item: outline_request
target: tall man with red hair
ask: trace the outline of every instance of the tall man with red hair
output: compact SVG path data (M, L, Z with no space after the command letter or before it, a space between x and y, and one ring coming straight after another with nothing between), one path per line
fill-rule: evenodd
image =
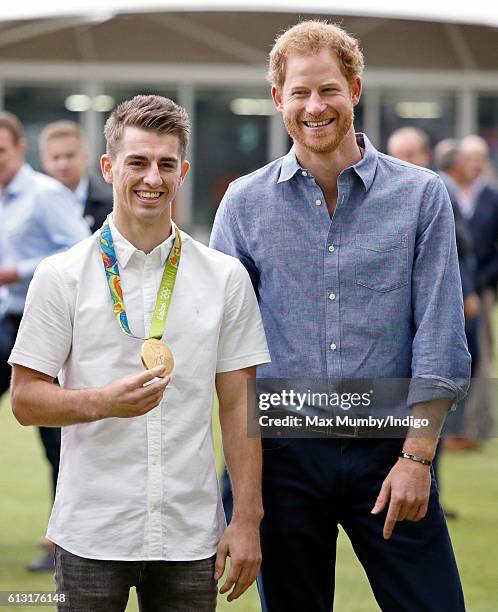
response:
M413 416L432 418L432 435L422 438L409 429L405 439L347 437L264 440L263 485L265 516L262 529L262 580L264 605L271 612L331 611L333 601L337 526L342 525L365 569L380 608L400 612L460 612L465 609L458 572L430 464L446 411L465 393L470 365L464 332L463 309L451 204L440 178L432 172L379 153L364 134L354 133L353 118L362 90L363 57L356 40L339 27L314 20L297 24L278 37L270 54L269 77L274 102L294 143L288 154L230 185L217 212L210 245L239 258L248 270L258 295L273 363L257 367L259 378L298 379L410 379L407 404Z

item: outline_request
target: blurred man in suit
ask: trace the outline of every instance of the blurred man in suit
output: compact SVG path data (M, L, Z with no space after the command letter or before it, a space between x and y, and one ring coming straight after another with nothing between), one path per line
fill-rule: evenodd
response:
M22 318L28 285L39 262L48 256L65 250L87 237L89 230L78 214L74 197L68 189L53 179L33 170L25 161L25 142L22 125L17 117L7 112L0 112L0 329L0 397L10 387L11 369L7 362ZM60 431L56 428L40 427L39 431L46 456L51 468L53 491L54 495L58 474L60 447ZM30 563L27 568L32 571L53 571L53 548L50 543L44 542L47 549L41 558Z
M456 178L459 189L459 200L462 214L467 220L474 239L477 259L477 287L481 300L481 311L479 335L480 343L480 361L478 375L480 382L476 390L475 403L472 420L467 423L470 434L480 438L488 438L493 427L492 408L492 392L489 380L492 375L493 345L491 318L496 302L498 275L498 192L490 183L490 162L488 144L478 135L470 135L462 140L459 148L462 161L462 167Z
M93 232L100 228L112 208L112 192L104 182L89 175L88 171L89 159L88 151L80 127L75 122L64 120L48 124L40 134L39 143L40 156L44 171L62 183L73 192L78 203L81 214Z

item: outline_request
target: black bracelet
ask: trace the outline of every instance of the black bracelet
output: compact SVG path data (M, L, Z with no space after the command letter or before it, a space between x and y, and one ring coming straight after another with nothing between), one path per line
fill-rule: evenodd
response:
M411 460L425 465L430 466L432 465L432 461L419 456L408 453L402 451L399 456L403 458Z

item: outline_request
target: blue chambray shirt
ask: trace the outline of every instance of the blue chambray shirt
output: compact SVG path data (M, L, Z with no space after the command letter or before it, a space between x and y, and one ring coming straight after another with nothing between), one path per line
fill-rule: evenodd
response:
M0 298L0 315L5 313L18 315L22 314L28 286L37 264L44 258L55 253L69 248L90 234L88 226L79 213L73 194L58 181L35 171L25 163L4 190L0 199L0 266L16 266L22 281L2 287Z
M338 178L338 199L334 216L330 218L323 193L308 170L300 166L293 147L287 155L231 183L218 209L211 236L211 247L239 258L248 270L256 290L273 362L258 367L258 377L270 378L411 378L408 404L444 397L459 399L466 391L470 374L470 359L465 338L462 292L458 266L453 215L449 198L441 179L433 172L379 153L363 134L357 134L358 144L365 149L363 159L343 171Z

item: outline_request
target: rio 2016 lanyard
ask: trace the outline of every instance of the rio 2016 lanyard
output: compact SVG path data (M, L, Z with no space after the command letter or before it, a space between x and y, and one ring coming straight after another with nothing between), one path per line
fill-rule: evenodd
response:
M148 336L142 345L141 358L144 365L147 369L163 364L166 368L166 377L172 372L174 364L173 356L170 349L162 339L178 270L181 254L182 244L180 232L177 226L172 223L175 234L174 242L165 265ZM121 284L119 269L113 242L112 234L107 219L101 229L99 237L100 248L108 286L113 304L113 310L122 331L129 336L139 338L131 333L126 312Z

